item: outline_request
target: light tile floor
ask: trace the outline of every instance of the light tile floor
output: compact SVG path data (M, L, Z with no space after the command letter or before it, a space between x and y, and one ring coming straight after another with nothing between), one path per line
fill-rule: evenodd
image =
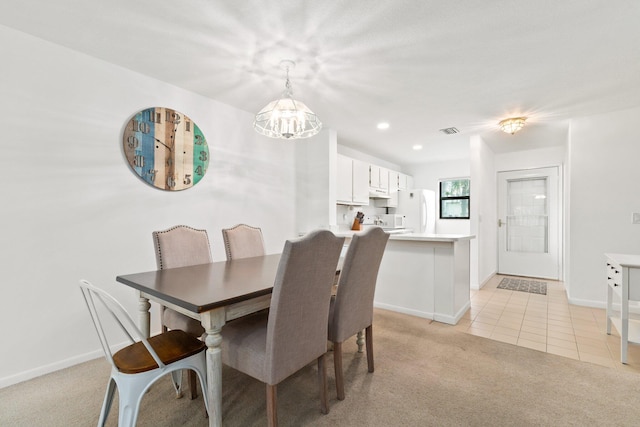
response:
M495 275L480 291L471 291L471 308L455 327L471 334L520 346L617 369L628 370L640 373L640 345L629 343L628 364L621 364L620 359L620 338L614 326L611 335L606 335L606 313L604 309L570 305L562 282L545 280L547 284L547 296L525 292L496 289L502 278L509 276Z

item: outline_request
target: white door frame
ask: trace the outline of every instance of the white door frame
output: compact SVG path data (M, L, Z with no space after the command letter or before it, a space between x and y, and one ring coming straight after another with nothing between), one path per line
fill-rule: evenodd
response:
M500 200L500 188L501 182L499 173L520 172L524 174L528 172L534 175L538 171L549 168L557 168L557 232L557 236L549 236L550 239L555 239L558 245L557 254L557 277L552 277L540 276L548 279L563 280L564 262L564 213L564 191L563 168L562 164L556 164L552 165L519 169L501 170L496 172L497 193L497 207L496 205L498 221L505 219L501 217L500 204L505 202ZM496 227L496 235L497 241L496 250L497 270L498 274L515 274L513 273L502 273L500 265L500 252L503 244L501 226Z

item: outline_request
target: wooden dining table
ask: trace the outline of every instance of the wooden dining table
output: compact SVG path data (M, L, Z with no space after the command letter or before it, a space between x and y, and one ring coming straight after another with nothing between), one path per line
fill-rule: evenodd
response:
M200 321L206 332L207 394L209 405L209 426L222 426L221 402L222 392L221 329L227 321L267 308L270 303L272 290L281 255L269 255L176 268L116 276L116 280L139 291L139 322L141 330L146 336L150 336L150 300L177 311Z

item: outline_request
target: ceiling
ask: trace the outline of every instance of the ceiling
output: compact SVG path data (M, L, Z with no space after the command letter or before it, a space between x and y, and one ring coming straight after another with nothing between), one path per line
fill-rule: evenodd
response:
M508 1L464 0L378 0L322 1L300 0L260 1L190 0L175 1L145 0L23 0L0 3L0 24L13 28L158 79L253 113L283 93L285 75L278 65L282 59L292 59L298 64L290 74L295 98L304 101L328 127L337 130L339 143L400 165L468 157L469 137L479 134L496 153L565 144L571 118L640 106L640 2L636 0L512 0ZM515 135L504 134L495 126L500 119L523 115L528 118L526 127ZM455 126L461 133L446 136L438 130ZM382 132L375 127L380 120L390 122L390 128ZM416 143L424 146L420 152L411 149Z

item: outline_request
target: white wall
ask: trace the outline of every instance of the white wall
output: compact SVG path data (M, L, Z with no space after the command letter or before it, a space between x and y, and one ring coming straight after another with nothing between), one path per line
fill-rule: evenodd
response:
M477 237L471 241L470 249L471 257L470 263L471 279L471 289L479 289L496 273L497 263L497 203L496 194L497 190L494 160L494 154L480 136L472 136L470 143L471 183L471 196L472 204L470 226L470 233Z
M436 192L436 198L439 194L439 182L441 179L460 178L466 178L471 176L470 158L462 159L446 161L425 163L420 165L413 165L408 167L408 173L414 177L414 188L423 188L432 190ZM447 234L469 234L471 229L469 220L451 219L439 219L439 204L437 201L436 206L436 233ZM472 180L471 189L475 185ZM471 199L472 209L474 201Z
M566 153L566 147L560 146L558 147L543 148L535 150L517 151L509 153L495 154L495 168L496 172L537 168L564 164Z
M640 225L631 223L632 212L640 212L640 132L637 127L640 108L626 110L572 120L569 157L570 167L569 173L571 197L569 217L570 234L569 275L568 293L570 301L578 304L602 306L606 298L606 286L604 264L604 252L640 254Z
M156 269L151 232L181 223L209 230L214 259L225 259L220 229L243 221L263 228L268 252L279 252L285 240L296 235L294 199L296 192L293 144L258 136L252 129L252 115L201 96L13 30L0 26L0 114L3 126L0 161L2 173L0 224L2 240L0 247L2 307L0 311L1 344L0 349L0 387L101 355L97 339L76 283L83 277L110 291L134 313L137 309L135 291L115 282L116 275ZM148 186L130 171L122 152L122 128L133 113L155 105L175 108L196 121L209 142L211 160L208 173L196 187L180 192L165 192Z
M379 166L396 171L401 172L405 172L400 166L396 164L380 158L362 152L343 145L337 145L337 153L356 159Z
M335 130L329 129L323 129L319 134L312 138L294 141L295 147L297 171L296 176L297 187L296 200L297 211L296 216L298 233L306 233L317 228L330 229L336 224L336 211L335 207L336 193L337 155L337 138Z

